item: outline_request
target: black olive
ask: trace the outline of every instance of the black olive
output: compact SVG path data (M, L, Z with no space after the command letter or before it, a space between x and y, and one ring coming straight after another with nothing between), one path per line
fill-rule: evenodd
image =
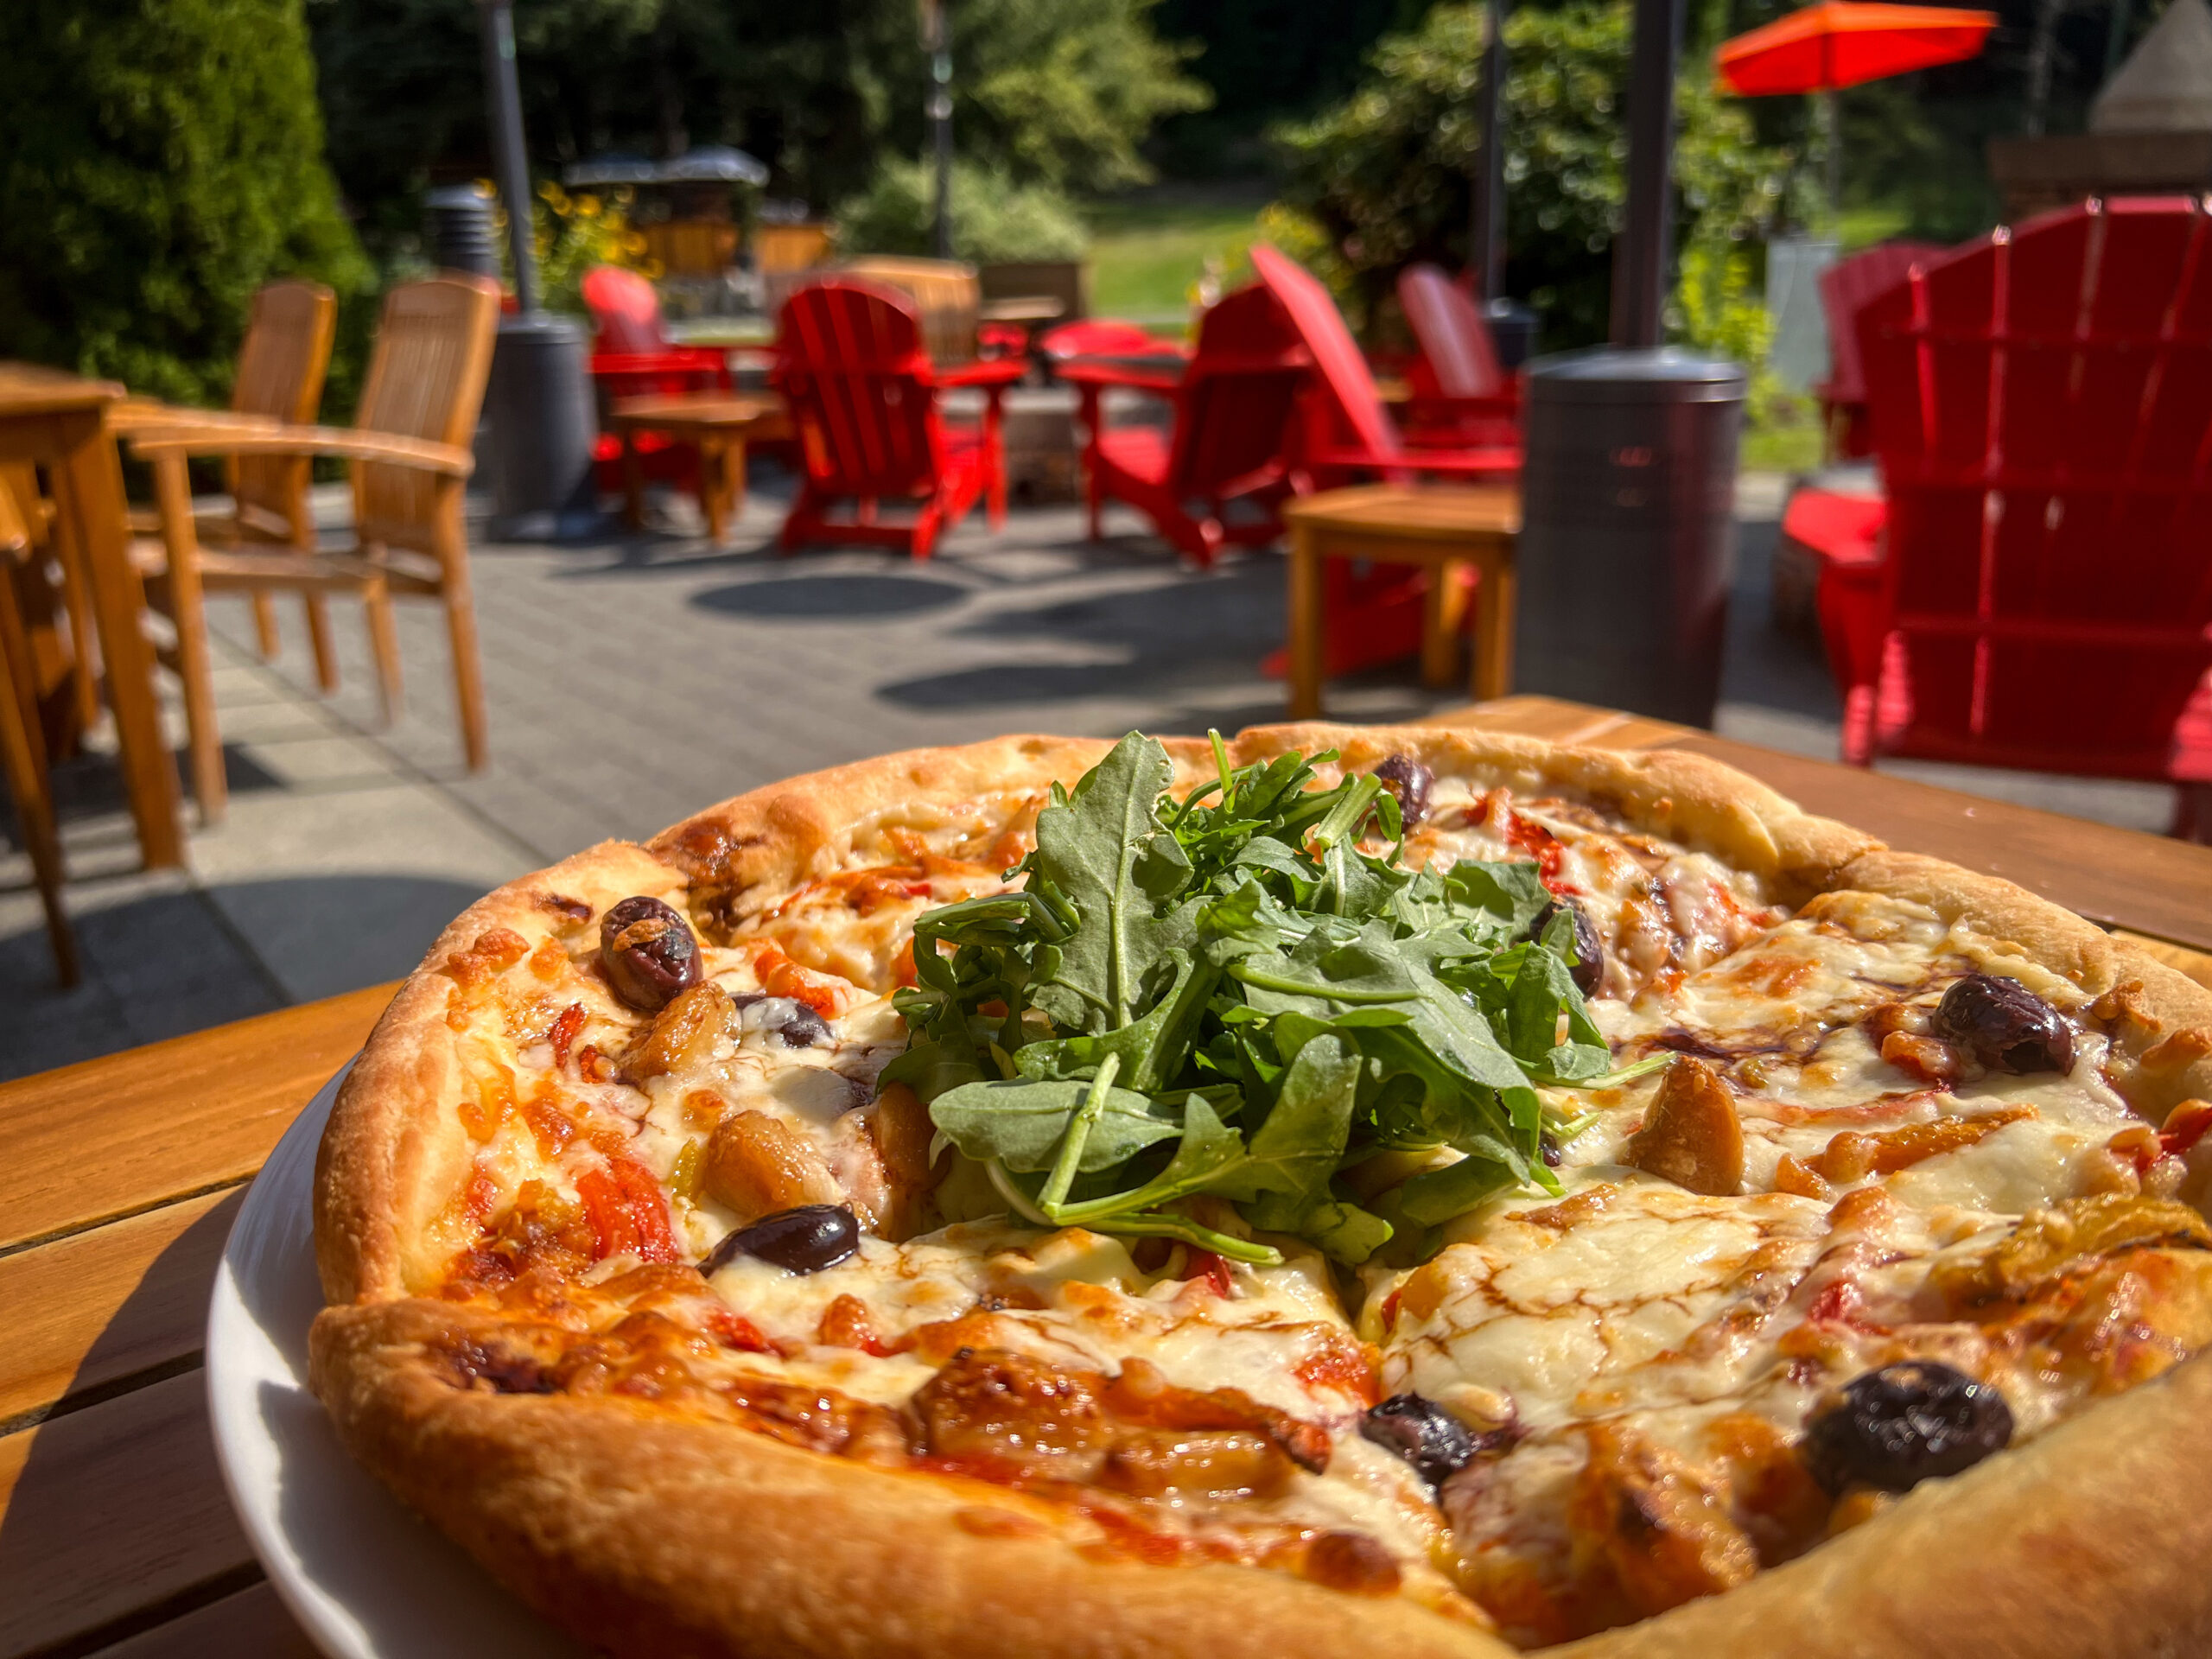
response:
M1804 1460L1814 1478L1832 1494L1856 1483L1893 1492L1907 1491L1923 1479L1958 1473L2009 1444L2013 1427L2012 1414L1998 1389L1933 1361L1905 1361L1870 1371L1851 1381L1810 1421L1803 1446Z
M634 895L612 906L601 919L601 958L608 980L620 1000L642 1012L657 1012L683 990L698 982L703 972L696 940L682 915L659 899Z
M792 1014L776 1031L783 1044L794 1048L803 1048L828 1043L832 1039L830 1027L817 1011L804 1003L797 1003Z
M1548 902L1533 920L1528 936L1531 940L1540 940L1554 918L1564 907L1573 918L1574 951L1570 968L1572 981L1585 995L1594 995L1604 974L1603 949L1594 924L1582 907L1570 900L1554 899Z
M2044 1071L2069 1072L2074 1060L2075 1030L2056 1010L2013 979L1975 973L1956 982L1944 993L1933 1020L1936 1034L1970 1050L1990 1070L2020 1074Z
M809 1205L775 1212L726 1236L700 1265L702 1274L710 1276L741 1255L749 1255L793 1273L810 1274L833 1267L852 1256L857 1249L861 1230L853 1211L847 1205Z
M1367 1411L1359 1431L1364 1438L1399 1455L1433 1487L1469 1465L1481 1449L1474 1434L1461 1422L1439 1405L1415 1392L1395 1395Z
M1409 755L1394 753L1373 768L1372 774L1392 791L1398 802L1402 829L1409 831L1418 825L1427 815L1433 779L1432 770Z

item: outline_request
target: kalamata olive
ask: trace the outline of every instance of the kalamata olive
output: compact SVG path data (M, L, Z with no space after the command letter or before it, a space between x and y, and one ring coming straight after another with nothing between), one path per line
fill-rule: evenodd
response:
M642 1012L656 1012L702 976L697 941L682 916L661 899L635 895L612 906L601 919L601 958L608 980L620 1000Z
M772 1213L726 1236L701 1264L701 1274L710 1276L741 1255L748 1255L793 1273L810 1274L833 1267L855 1254L861 1232L852 1209L843 1205L806 1205Z
M2011 1412L1999 1390L1938 1362L1906 1360L1854 1377L1810 1421L1803 1446L1806 1465L1815 1479L1833 1494L1854 1483L1900 1493L1928 1478L1956 1474L2009 1444L2014 1425Z
M1363 1437L1397 1454L1433 1487L1472 1462L1480 1449L1474 1433L1443 1408L1415 1392L1395 1394L1367 1411L1360 1426Z
M1427 814L1434 777L1430 768L1408 754L1392 753L1373 768L1372 775L1383 783L1398 800L1402 827L1408 831L1418 825Z
M1547 903L1531 924L1529 938L1540 940L1554 917L1565 907L1573 918L1574 950L1570 969L1573 982L1586 996L1594 994L1604 976L1603 949L1595 925L1582 907L1570 900L1554 899Z
M1936 1009L1934 1023L1936 1034L1971 1051L1990 1070L2020 1074L2044 1071L2069 1072L2074 1063L2074 1029L2056 1010L2013 979L1975 973L1958 981L1946 991Z
M740 1011L741 1026L745 1031L772 1031L785 1046L795 1048L810 1047L830 1042L833 1036L826 1021L815 1009L793 999L770 996L762 992L734 995L733 1005Z

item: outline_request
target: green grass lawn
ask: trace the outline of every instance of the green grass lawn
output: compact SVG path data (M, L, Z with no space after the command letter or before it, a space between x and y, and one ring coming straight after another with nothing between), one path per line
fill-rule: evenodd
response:
M1137 321L1162 333L1180 333L1188 322L1192 295L1210 257L1219 261L1225 276L1234 278L1258 232L1257 214L1268 198L1264 188L1225 186L1208 188L1165 187L1093 201L1084 210L1093 232L1091 305L1095 315Z

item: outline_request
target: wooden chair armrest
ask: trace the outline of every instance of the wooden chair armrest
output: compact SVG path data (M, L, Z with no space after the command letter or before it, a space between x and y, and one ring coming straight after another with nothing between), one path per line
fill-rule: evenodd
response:
M425 440L331 428L272 425L261 432L239 432L200 427L130 437L130 448L141 459L157 460L163 456L275 455L322 456L406 467L465 479L474 472L474 460L469 450Z
M156 400L132 397L109 406L105 417L110 430L129 439L174 435L181 435L207 433L223 435L271 434L284 431L283 423L273 416L167 404Z

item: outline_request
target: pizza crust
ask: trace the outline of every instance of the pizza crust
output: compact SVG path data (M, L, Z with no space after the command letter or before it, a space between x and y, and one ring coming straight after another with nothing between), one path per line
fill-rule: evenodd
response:
M313 1383L353 1453L526 1599L618 1653L779 1654L1331 1656L1376 1645L1396 1655L1494 1659L1514 1649L1401 1599L1351 1597L1274 1572L1098 1560L1060 1535L1056 1512L998 1487L881 1469L791 1448L732 1425L654 1414L613 1401L463 1392L443 1381L419 1344L480 1313L410 1295L409 1249L472 1155L454 1119L462 1080L448 1014L454 961L495 926L534 944L556 931L555 894L603 906L630 893L685 894L695 912L732 925L771 893L838 868L858 823L906 804L1033 791L1079 777L1109 747L1099 741L1022 737L868 760L735 797L639 847L610 842L490 894L449 926L381 1021L340 1096L317 1162L317 1259L330 1302L312 1332ZM1794 1651L1825 1655L2178 1653L2212 1631L2212 1581L2195 1566L2212 1538L2212 1438L2191 1432L2212 1407L2212 1355L2204 1356L1955 1479L1929 1482L1872 1521L1742 1587L1556 1650L1584 1658L1767 1653L1784 1630ZM1563 749L1503 734L1304 724L1253 729L1231 746L1235 762L1336 747L1352 768L1409 752L1440 770L1483 770L1519 791L1562 788L1767 880L1790 903L1853 886L1910 899L2115 1003L2133 1104L2152 1114L2211 1084L2212 992L2014 884L1884 848L1870 836L1805 813L1764 785L1700 755ZM1184 785L1212 771L1205 744L1170 743Z

